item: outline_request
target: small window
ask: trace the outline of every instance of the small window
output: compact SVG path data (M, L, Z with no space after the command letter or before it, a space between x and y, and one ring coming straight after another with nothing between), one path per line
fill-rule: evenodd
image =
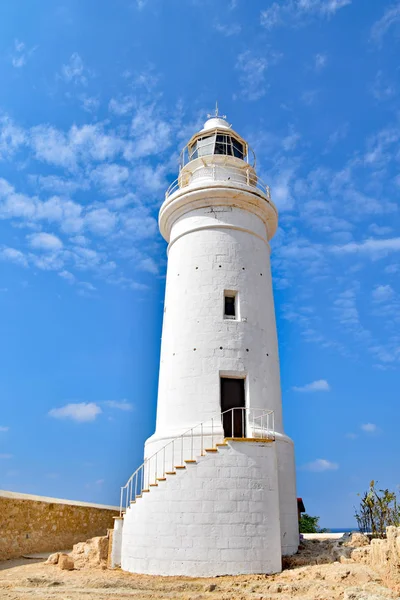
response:
M235 319L236 317L236 298L235 294L229 293L225 293L224 300L224 314L225 318Z
M233 152L234 156L241 159L244 159L244 149L243 144L234 138L232 138Z

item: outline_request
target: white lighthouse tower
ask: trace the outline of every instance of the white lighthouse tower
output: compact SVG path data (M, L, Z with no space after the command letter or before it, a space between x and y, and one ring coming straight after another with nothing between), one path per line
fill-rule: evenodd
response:
M123 569L137 573L204 576L247 573L271 573L281 571L281 555L294 554L299 546L293 441L283 431L278 351L270 263L270 240L277 229L277 211L271 199L269 188L257 178L254 155L246 141L216 112L193 137L183 151L179 177L169 188L159 214L160 231L168 243L168 263L161 351L156 429L145 445L145 461L122 489L122 508L114 534L114 562L120 562Z

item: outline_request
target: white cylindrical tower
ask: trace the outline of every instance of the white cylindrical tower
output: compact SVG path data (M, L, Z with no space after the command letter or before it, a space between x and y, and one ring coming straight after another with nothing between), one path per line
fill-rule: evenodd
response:
M234 131L225 119L217 116L208 119L202 130L194 135L182 152L179 179L169 187L159 213L160 231L168 243L168 261L160 365L156 431L146 442L145 457L149 457L169 441L189 431L201 422L209 425L211 419L234 407L246 407L246 423L237 423L236 428L247 428L246 437L252 437L251 429L260 414L273 410L273 427L277 444L283 554L290 554L298 549L298 532L293 443L283 432L278 348L270 263L270 240L276 232L278 215L268 187L259 180L255 168L255 156L244 139ZM215 420L213 426L225 431L225 437L235 437L234 424L230 418Z
M257 178L254 155L245 140L232 129L225 119L217 116L208 120L202 130L194 135L183 152L179 178L169 188L159 214L160 231L168 243L168 262L160 366L156 429L145 445L145 463L134 472L121 492L123 524L117 531L115 555L121 554L121 568L136 573L205 576L247 573L273 573L281 570L281 556L297 552L299 542L293 442L283 431L278 350L271 275L269 242L277 229L277 211L271 199L269 189Z

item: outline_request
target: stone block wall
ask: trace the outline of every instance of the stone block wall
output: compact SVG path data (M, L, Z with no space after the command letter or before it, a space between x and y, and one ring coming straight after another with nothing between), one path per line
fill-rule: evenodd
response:
M83 541L92 537L105 535L108 529L113 528L113 516L119 515L119 508L109 506L9 492L0 491L0 560L20 557L26 554L57 551L72 548L73 544Z
M186 469L169 476L156 487L152 487L127 510L123 524L118 522L118 530L113 550L114 564L118 564L119 552L117 545L121 544L121 569L136 573L162 575L213 576L230 574L273 573L281 571L281 549L276 449L275 443L261 442L229 441L227 446L218 448L218 452L206 454L198 459L196 464L187 464Z

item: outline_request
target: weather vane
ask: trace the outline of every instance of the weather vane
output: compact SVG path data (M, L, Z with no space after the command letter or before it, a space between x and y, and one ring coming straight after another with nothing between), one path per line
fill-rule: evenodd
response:
M216 100L215 113L215 114L208 113L207 116L209 118L220 117L218 118L226 119L226 115L219 115L218 103Z

